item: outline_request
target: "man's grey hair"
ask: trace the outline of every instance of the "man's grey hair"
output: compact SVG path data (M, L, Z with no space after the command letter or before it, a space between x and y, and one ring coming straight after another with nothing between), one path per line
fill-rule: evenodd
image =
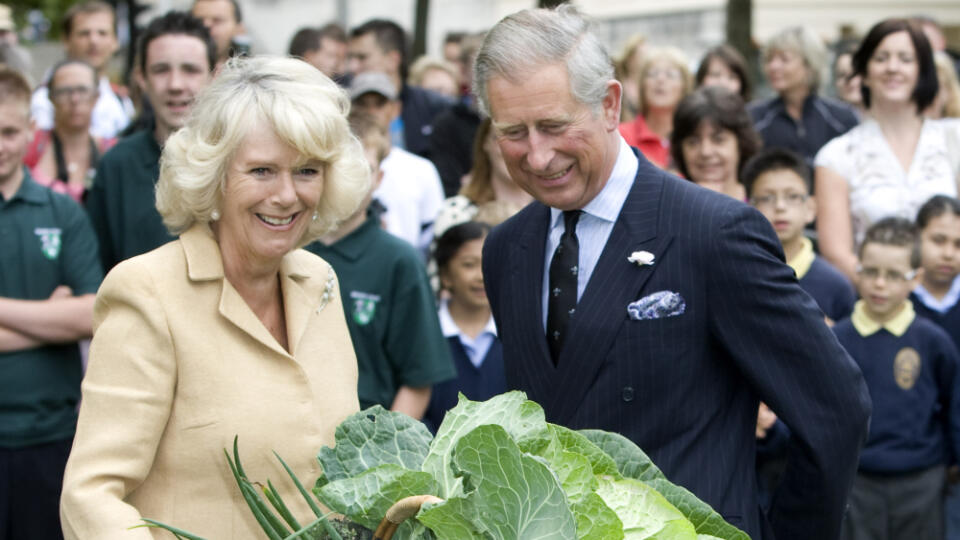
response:
M528 9L505 17L489 31L477 56L474 68L473 92L478 98L480 110L490 116L487 88L489 80L495 77L502 77L513 83L520 83L533 72L549 64L564 63L568 72L571 93L576 100L598 111L607 92L607 83L614 78L614 69L610 56L595 34L589 31L589 21L572 6L566 4L554 9Z

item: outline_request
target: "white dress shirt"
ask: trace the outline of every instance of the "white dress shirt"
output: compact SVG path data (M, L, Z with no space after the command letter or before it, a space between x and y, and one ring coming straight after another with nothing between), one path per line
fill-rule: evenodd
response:
M426 255L433 237L433 223L442 205L444 198L442 184L438 173L433 163L426 159L394 146L380 165L383 175L381 183L374 195L386 208L383 220L388 232L407 241L422 253Z
M941 314L948 312L954 307L960 298L960 276L957 276L953 281L949 290L945 296L941 299L937 299L926 289L922 285L918 285L913 291L926 307Z
M450 314L448 305L449 300L445 299L440 302L438 316L442 332L445 338L458 337L471 363L478 368L482 365L485 358L497 335L497 329L492 315L485 327L477 337L472 339L461 331Z
M579 247L577 298L579 302L632 186L639 167L639 160L624 139L620 136L617 160L604 188L583 208L576 227ZM551 207L550 212L550 226L547 237L543 270L542 300L543 326L546 329L550 264L564 230L563 211Z

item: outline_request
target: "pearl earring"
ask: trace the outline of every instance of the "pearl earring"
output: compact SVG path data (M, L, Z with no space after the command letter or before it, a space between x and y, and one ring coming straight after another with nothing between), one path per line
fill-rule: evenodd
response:
M317 221L319 217L319 213L315 211L312 215L312 219L313 221Z
M211 221L216 221L220 219L220 212L215 209L211 212L210 217Z

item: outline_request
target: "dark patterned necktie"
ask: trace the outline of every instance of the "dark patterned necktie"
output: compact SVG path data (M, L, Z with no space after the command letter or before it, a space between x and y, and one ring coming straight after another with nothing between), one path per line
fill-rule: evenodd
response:
M580 209L563 212L565 230L552 258L550 266L546 331L549 349L555 365L557 363L564 341L569 321L574 313L577 302L579 251L579 243L576 234L576 226L581 213Z

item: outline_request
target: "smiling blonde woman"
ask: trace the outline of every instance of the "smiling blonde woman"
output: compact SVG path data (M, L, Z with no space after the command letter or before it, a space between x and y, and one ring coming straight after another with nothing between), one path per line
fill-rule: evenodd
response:
M266 482L286 476L270 452L276 449L302 479L317 477L316 448L333 444L334 428L358 408L356 359L344 319L336 277L327 262L298 248L328 231L357 208L369 187L369 172L358 141L350 134L346 118L349 102L344 92L316 69L297 59L254 58L229 61L214 83L201 95L186 126L171 136L163 151L156 203L168 229L180 239L116 266L99 291L95 311L95 330L76 438L66 473L60 512L67 539L145 539L162 537L145 529L126 530L146 516L187 529L209 538L253 538L259 528L241 500L222 452L238 435L249 479ZM287 482L276 482L283 498L291 504L299 499ZM312 515L305 506L291 508L301 520Z

